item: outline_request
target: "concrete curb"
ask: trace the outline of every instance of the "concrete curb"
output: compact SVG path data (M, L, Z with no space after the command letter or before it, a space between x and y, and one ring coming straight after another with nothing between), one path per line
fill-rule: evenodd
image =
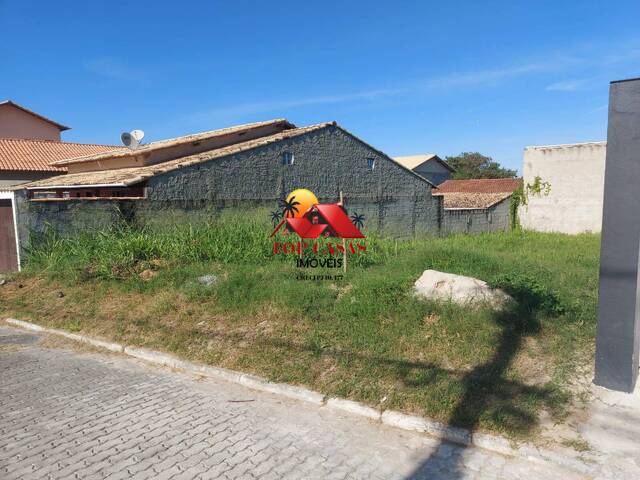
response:
M270 382L260 377L248 374L244 374L240 376L239 383L250 388L284 396L292 399L305 401L319 406L323 405L325 400L325 396L319 393L302 387L284 384Z
M380 420L381 414L378 410L355 401L338 398L329 398L326 403L327 408L344 411L353 414L362 416L374 420Z
M53 333L74 340L87 343L94 346L99 348L103 348L117 353L121 353L124 351L124 347L120 344L102 341L81 335L69 333L64 331L51 329L45 329L49 333Z
M103 348L114 352L121 353L124 351L124 347L120 344L102 341L81 335L75 334L60 330L47 328L34 324L15 319L7 318L5 322L15 326L18 326L29 330L49 333L65 337L77 341L87 343L99 348Z
M337 410L360 416L395 428L427 434L433 437L454 443L475 447L505 455L545 464L551 463L584 474L593 474L595 465L601 464L603 460L593 455L587 459L592 464L586 464L575 451L565 449L561 452L542 449L526 443L515 448L506 438L484 433L473 433L465 429L453 427L422 417L410 415L391 410L380 411L359 402L334 397L328 398L323 394L298 386L271 382L261 377L216 367L186 361L165 353L134 346L125 346L59 330L47 328L29 322L8 318L4 321L11 325L34 331L49 333L128 355L147 362L181 370L191 373L239 384L255 390L262 391L313 404L331 410Z
M10 318L6 318L4 322L26 329L36 331L45 331L45 328L42 327L38 325L23 321L15 319Z
M125 346L123 352L124 353L135 358L152 363L158 364L172 368L179 368L178 365L180 362L179 358L164 353L143 348L137 347Z

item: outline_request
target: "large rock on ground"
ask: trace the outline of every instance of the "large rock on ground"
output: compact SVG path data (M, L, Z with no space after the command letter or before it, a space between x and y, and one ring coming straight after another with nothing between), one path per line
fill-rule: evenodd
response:
M488 304L496 308L501 308L512 298L501 290L492 288L485 282L476 278L442 272L434 270L426 270L415 283L414 287L416 294L431 300L451 301L458 304L465 305L474 305L484 303Z

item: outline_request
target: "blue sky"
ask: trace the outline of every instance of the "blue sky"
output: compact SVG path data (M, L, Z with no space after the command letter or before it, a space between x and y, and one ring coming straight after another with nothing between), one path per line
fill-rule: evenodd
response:
M606 139L608 84L610 80L640 76L640 1L603 2L594 0L562 1L352 2L251 1L205 2L41 2L0 0L0 98L13 100L73 128L62 136L67 141L118 143L120 131L143 128L149 141L256 120L284 117L299 125L333 120L391 156L432 151L443 156L478 150L513 168L520 168L523 146Z

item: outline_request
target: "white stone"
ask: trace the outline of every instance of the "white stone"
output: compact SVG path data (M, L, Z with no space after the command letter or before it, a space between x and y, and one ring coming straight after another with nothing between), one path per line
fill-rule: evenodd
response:
M218 277L217 276L212 274L207 274L209 275L205 275L198 277L198 282L203 285L208 286L214 285L218 281Z
M510 300L509 296L501 290L492 288L484 281L470 277L431 270L426 270L414 284L414 289L417 295L433 300L451 301L455 303L464 305L481 303L485 302L497 308L503 306L506 302Z

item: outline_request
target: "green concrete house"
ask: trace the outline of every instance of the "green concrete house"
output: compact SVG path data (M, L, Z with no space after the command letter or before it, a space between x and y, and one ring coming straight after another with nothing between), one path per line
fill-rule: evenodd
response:
M333 122L301 127L282 119L278 119L227 128L150 143L132 150L124 149L53 162L54 166L68 168L68 174L26 184L15 192L18 229L20 244L25 245L31 234L50 227L65 235L80 231L106 228L123 219L141 226L157 226L171 222L208 220L221 209L242 205L271 206L296 188L307 188L314 192L321 202L336 202L342 191L348 211L356 211L367 219L365 230L384 232L397 237L409 237L415 234L439 234L441 199L432 196L433 184Z

